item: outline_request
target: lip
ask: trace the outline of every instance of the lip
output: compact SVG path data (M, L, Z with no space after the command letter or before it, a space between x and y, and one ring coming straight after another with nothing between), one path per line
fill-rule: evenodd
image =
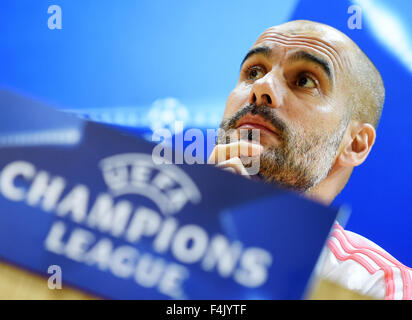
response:
M275 136L279 139L279 132L271 125L260 116L256 115L247 115L238 120L238 121L235 128L238 129L245 128L254 129L258 129L268 133Z

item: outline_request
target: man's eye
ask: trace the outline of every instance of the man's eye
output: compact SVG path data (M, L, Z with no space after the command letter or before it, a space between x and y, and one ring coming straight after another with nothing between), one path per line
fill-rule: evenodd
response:
M297 78L296 82L296 86L304 88L316 88L316 81L307 75L301 75Z
M251 67L247 72L247 76L248 80L255 80L263 77L264 75L264 73L260 68L256 67Z

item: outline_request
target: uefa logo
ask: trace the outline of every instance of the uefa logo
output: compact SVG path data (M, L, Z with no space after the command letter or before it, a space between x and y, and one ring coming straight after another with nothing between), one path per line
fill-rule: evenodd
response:
M162 165L155 164L152 155L139 153L126 153L109 157L102 160L99 164L102 171L104 180L114 198L122 195L133 194L140 195L153 201L159 209L165 216L172 215L180 211L189 202L196 204L201 201L201 195L198 188L188 175L177 166L168 164Z

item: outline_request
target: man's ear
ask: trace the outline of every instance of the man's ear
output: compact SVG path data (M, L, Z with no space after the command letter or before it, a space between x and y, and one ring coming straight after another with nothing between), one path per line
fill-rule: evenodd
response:
M345 167L354 167L359 165L363 163L366 159L375 141L376 135L376 130L371 124L354 121L352 123L350 131L348 133L349 135L344 139L345 143L341 152L339 156L338 160L341 165Z

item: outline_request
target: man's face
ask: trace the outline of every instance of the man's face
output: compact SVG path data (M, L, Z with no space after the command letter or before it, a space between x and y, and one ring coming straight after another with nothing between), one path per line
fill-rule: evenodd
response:
M260 176L268 181L275 181L287 187L301 191L307 191L325 178L329 173L335 161L343 135L348 124L350 115L348 111L350 107L346 105L349 84L346 80L344 68L347 68L347 57L344 52L344 47L331 30L315 27L293 26L293 32L290 31L291 26L287 24L277 28L270 28L261 35L247 55L242 64L238 83L228 98L221 126L223 130L234 129L260 129L260 144L265 148L260 160ZM225 143L226 137L221 136L218 143Z

